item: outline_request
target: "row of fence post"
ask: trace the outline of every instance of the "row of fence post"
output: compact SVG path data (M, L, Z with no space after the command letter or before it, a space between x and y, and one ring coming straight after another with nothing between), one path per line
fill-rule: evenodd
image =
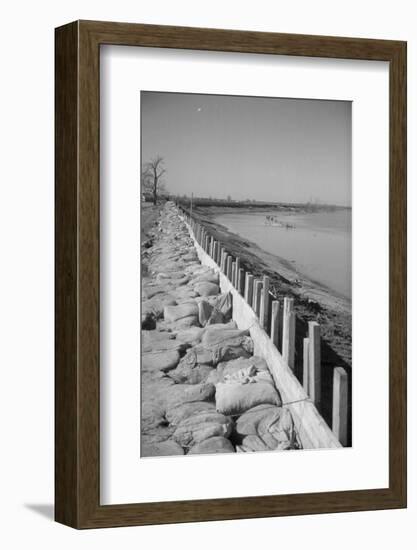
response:
M213 237L206 229L185 211L182 212L193 233L195 239L202 248L213 260L219 267L220 271L225 275L255 313L262 327L269 335L276 348L280 351L285 363L294 371L295 365L295 352L296 318L293 298L285 297L281 308L279 301L270 293L270 279L266 274L260 279L255 278L253 274L243 269L239 257L233 257L220 242ZM321 348L320 325L315 321L308 321L308 336L303 339L303 386L306 393L319 410L321 405ZM332 415L332 430L338 439L343 445L347 445L348 429L347 425L348 415L348 375L343 367L334 368Z

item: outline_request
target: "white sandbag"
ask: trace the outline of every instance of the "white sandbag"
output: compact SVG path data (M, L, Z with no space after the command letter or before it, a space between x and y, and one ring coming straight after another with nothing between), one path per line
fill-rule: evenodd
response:
M189 327L191 328L180 330L176 335L176 339L187 344L194 345L200 343L204 330L203 328L195 326Z
M146 330L141 332L141 339L142 353L146 352L157 351L163 351L176 350L181 352L186 349L187 345L183 342L176 340L174 335L169 333L156 331L157 330L147 331Z
M230 440L222 436L214 436L216 437L211 437L195 445L188 451L187 455L202 454L227 453L231 453L236 452Z
M208 282L200 282L202 283L197 283L194 287L194 289L199 295L204 296L210 296L215 295L219 293L219 286L216 284Z
M159 370L165 372L175 368L180 360L180 356L179 352L175 350L170 351L154 352L148 352L142 353L142 370L147 371Z
M158 443L154 442L153 444L149 442L144 444L141 449L141 457L167 456L184 455L184 450L179 444L172 440L167 440Z
M184 448L188 448L211 437L218 436L222 436L227 438L230 434L233 426L232 420L224 415L217 413L208 412L208 413L203 412L187 419L179 423L179 424L173 433L172 438L180 444Z
M166 404L165 406L167 410L180 404L201 401L213 401L215 392L215 388L213 384L206 384L206 383L195 385L177 384L173 383L169 388L166 394Z
M169 322L174 322L184 318L192 316L198 318L198 307L196 303L189 302L185 304L174 306L166 306L163 313L164 315L164 319Z
M203 300L198 302L198 319L201 326L203 327L206 325L210 318L213 310L213 306L209 304L210 303L205 300Z
M227 383L220 382L216 386L216 409L220 412L227 415L239 415L257 405L266 404L281 406L281 400L277 391L272 385L266 382L259 382L251 384Z
M168 407L165 412L165 418L171 425L176 426L182 421L190 417L198 414L204 412L215 412L215 407L214 403L206 401L196 401L194 402L182 403L178 405L172 407Z
M248 410L237 419L235 429L237 434L242 436L249 435L260 435L266 431L275 423L279 421L282 413L282 408L274 405L262 404L254 407Z
M213 367L206 365L199 365L191 366L184 364L179 364L175 369L171 370L168 374L176 383L183 384L200 384L206 382L209 375L213 369Z
M205 331L202 340L202 344L207 348L222 344L223 345L240 345L243 341L243 337L249 334L247 330L242 330L230 328L223 328L223 330L217 330L217 326L213 331L213 325Z

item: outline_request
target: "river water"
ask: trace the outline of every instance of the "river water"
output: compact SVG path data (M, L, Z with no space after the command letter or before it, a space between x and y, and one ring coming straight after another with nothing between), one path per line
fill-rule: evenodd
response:
M215 220L242 237L255 243L264 250L286 260L293 266L294 270L346 297L351 299L351 210L344 209L331 212L303 213L283 213L274 211L256 212L252 213L244 212L237 212L218 215ZM267 216L274 216L274 223L283 223L285 227L268 224Z

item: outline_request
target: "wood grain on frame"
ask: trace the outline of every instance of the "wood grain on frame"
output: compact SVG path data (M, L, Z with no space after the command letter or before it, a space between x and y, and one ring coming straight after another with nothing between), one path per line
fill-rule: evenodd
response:
M56 29L56 283L55 452L56 520L76 528L87 528L184 522L398 508L406 507L406 42L238 31L101 22L78 21ZM101 44L286 55L388 61L390 65L390 319L389 488L305 494L101 506L99 499L99 404L100 371L99 344L99 95L99 57Z

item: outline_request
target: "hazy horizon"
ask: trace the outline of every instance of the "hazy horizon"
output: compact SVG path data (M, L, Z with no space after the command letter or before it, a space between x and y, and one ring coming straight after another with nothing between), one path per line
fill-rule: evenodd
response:
M157 92L141 92L141 134L142 164L159 155L164 158L166 170L165 180L167 191L172 194L226 199L229 195L233 200L252 200L278 202L303 203L310 201L351 207L351 102L276 98L267 98Z

